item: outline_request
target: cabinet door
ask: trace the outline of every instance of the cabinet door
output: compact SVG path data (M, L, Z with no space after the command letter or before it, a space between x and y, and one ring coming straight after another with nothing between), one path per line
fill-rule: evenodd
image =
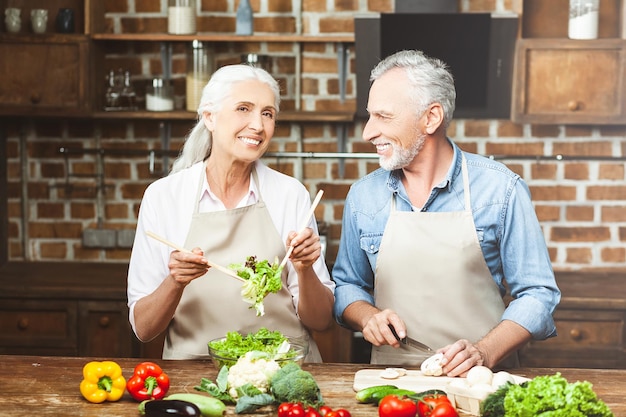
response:
M617 310L557 309L554 317L557 330L557 336L543 341L533 341L520 352L520 360L523 367L571 367L594 368L626 368L626 359L623 342L626 315L624 311Z
M128 320L128 309L125 302L105 301L85 301L79 303L79 356L109 357L133 357L133 345L134 341Z
M626 124L624 41L620 39L584 41L533 39L518 40L515 66L516 70L513 96L512 117L514 121L526 123L570 124Z
M0 354L60 355L72 356L77 353L77 316L76 303L72 301L38 300L17 300L1 299L0 304Z
M82 36L43 35L40 41L37 37L12 37L4 35L0 39L0 80L0 114L23 114L34 115L84 113L90 109L86 77L89 66L89 50L87 38Z

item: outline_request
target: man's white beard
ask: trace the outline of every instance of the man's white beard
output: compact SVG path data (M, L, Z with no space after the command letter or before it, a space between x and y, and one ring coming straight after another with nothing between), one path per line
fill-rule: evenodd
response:
M409 148L402 148L395 142L391 142L390 145L392 149L392 155L389 157L380 156L379 160L380 166L384 169L390 171L403 168L409 165L419 153L423 147L425 142L426 136L425 134L418 134L418 136Z

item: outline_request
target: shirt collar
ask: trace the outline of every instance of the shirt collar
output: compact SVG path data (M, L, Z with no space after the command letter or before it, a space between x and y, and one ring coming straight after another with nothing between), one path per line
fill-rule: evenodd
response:
M242 198L241 203L237 206L255 204L258 200L259 191L251 173L250 176L250 183L248 193ZM211 190L207 179L206 175L202 175L203 183L201 192L200 197L200 201L208 199L216 203L222 203Z

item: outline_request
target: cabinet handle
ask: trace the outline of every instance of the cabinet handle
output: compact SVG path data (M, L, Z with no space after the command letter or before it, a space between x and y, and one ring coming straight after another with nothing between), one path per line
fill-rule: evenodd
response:
M18 320L17 325L20 330L24 330L28 328L29 324L29 322L28 318L24 317L19 319Z
M99 319L99 323L100 327L105 328L109 326L110 322L110 317L108 316L103 316Z
M570 335L571 339L576 340L581 340L583 335L581 331L578 329L571 329L570 331Z
M573 100L572 100L568 102L567 106L570 111L576 111L581 109L581 107L582 107L580 102Z
M33 93L30 98L32 104L38 104L41 100L41 95L36 93Z

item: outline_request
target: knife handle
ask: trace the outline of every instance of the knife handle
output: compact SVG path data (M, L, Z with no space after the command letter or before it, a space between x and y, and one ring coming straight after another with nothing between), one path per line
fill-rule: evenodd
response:
M392 324L388 324L388 326L394 336L398 341L403 342L403 341L399 336L396 331L393 325Z

